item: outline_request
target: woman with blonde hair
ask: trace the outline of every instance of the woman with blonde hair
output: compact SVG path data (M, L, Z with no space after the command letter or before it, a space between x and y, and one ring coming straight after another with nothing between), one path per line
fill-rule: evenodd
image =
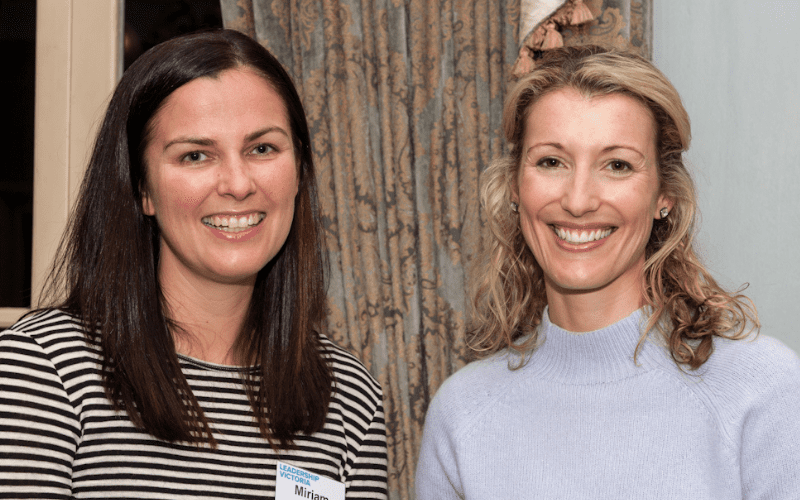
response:
M653 65L639 56L592 47L573 47L550 51L531 73L521 78L511 89L504 108L504 127L510 153L488 167L482 178L482 200L491 237L486 267L476 292L474 321L468 344L478 358L445 382L429 408L417 473L417 499L500 498L800 499L800 362L795 354L776 340L760 334L756 311L745 296L723 290L698 259L692 241L697 203L693 183L682 159L690 140L689 119L676 90Z

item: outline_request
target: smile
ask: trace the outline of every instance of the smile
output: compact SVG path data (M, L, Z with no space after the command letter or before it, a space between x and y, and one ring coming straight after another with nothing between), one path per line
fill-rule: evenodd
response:
M569 230L556 226L551 226L558 238L570 244L579 244L591 242L603 239L609 236L616 228L611 227L586 231L588 230Z
M209 227L226 232L234 233L244 231L258 225L265 218L266 214L261 212L240 216L208 216L202 218L202 223Z

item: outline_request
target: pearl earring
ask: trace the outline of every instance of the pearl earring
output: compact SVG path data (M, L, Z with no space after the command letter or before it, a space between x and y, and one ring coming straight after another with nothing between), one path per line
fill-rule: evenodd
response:
M662 219L666 219L669 213L669 211L667 207L662 207L659 213L661 218Z

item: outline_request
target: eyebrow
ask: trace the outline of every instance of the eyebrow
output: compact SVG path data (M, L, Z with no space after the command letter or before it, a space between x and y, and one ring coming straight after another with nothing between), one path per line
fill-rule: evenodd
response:
M271 127L268 127L254 132L248 135L245 142L249 142L258 138L268 133L276 132L280 133L290 139L291 137L283 128L275 126Z
M560 150L565 152L566 148L562 144L555 142L550 142L546 143L538 143L533 145L528 148L526 152L526 156L535 148L537 148L549 146ZM644 157L645 155L637 149L633 147L629 146L621 145L611 145L602 149L600 153L607 153L619 149L624 149L632 151Z
M194 144L202 146L211 146L215 143L212 139L201 137L183 136L185 137L179 137L166 144L163 149L165 151L170 147L176 144ZM290 135L281 127L273 126L258 130L245 136L245 142L250 142L268 133L277 132L291 139Z

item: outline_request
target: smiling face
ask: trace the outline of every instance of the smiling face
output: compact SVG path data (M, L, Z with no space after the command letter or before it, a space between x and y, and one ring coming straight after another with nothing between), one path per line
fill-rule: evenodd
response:
M298 168L285 104L264 78L246 68L225 70L215 78L205 77L193 80L174 91L151 120L149 138L144 154L147 181L143 189L143 212L156 217L161 234L159 279L207 280L219 283L254 283L256 273L272 259L284 244L292 224L295 197L298 191Z
M586 98L570 87L548 93L533 104L526 119L522 161L517 179L520 224L524 238L544 272L548 303L583 293L595 293L632 311L643 304L643 267L645 260L645 250L654 220L662 207L672 208L671 202L659 193L654 121L649 110L634 98L620 94Z

